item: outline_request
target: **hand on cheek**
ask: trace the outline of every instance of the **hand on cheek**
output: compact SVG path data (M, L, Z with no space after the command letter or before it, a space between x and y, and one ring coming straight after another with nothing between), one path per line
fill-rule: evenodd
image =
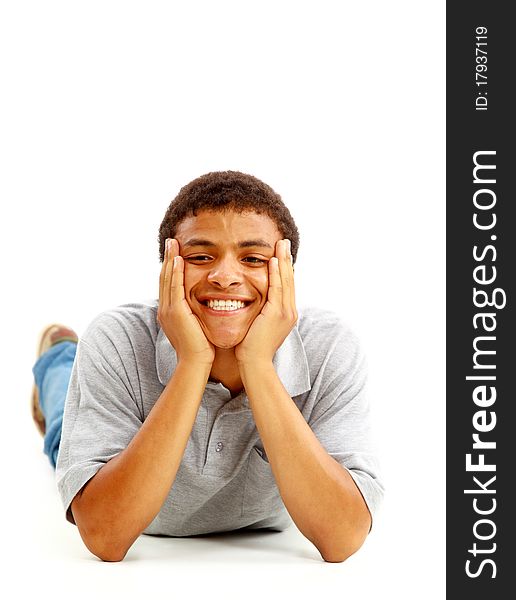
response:
M178 361L208 365L212 365L215 355L215 351L213 346L207 339L196 316L192 312L191 308L185 297L184 278L184 261L179 252L179 245L176 239L167 239L164 258L160 275L159 303L157 317L160 325L176 352Z
M281 240L276 243L275 256L271 258L268 264L269 283L267 300L260 313L253 322L244 340L235 347L235 355L239 363L271 363L276 352L297 322L297 314L295 300L294 277L289 240Z

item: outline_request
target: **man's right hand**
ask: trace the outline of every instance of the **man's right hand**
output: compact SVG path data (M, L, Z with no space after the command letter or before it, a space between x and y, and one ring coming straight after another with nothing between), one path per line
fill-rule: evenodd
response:
M159 323L176 351L178 362L186 362L207 365L213 363L215 356L215 348L207 339L196 316L192 311L185 298L184 283L184 260L179 254L179 242L174 239L167 239L165 245L165 253L160 276L160 286L158 316Z
M140 427L125 449L106 462L75 496L71 506L73 517L83 540L91 552L103 560L109 562L122 560L133 543L158 514L170 492L186 448L204 393L215 354L215 349L206 338L197 317L193 314L185 298L182 257L178 256L180 247L175 239L165 256L160 277L160 295L157 319L178 355L178 363L167 384ZM129 394L125 402L132 402Z

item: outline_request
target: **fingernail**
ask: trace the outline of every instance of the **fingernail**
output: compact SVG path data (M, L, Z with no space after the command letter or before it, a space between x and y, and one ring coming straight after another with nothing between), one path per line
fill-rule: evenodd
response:
M290 256L291 261L293 264L293 259L291 249L291 242L288 238L287 241L287 246L288 252Z

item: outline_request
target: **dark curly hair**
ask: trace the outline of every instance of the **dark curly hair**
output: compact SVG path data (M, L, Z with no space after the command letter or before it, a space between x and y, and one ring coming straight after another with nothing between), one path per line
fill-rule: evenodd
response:
M179 193L169 205L159 229L159 249L160 263L164 260L165 239L174 238L179 223L188 216L196 216L198 210L232 210L237 212L252 211L269 216L276 224L283 238L288 238L291 242L291 254L295 263L299 245L299 233L296 225L289 211L277 193L269 186L253 176L235 171L219 171L206 174L201 176L182 187Z

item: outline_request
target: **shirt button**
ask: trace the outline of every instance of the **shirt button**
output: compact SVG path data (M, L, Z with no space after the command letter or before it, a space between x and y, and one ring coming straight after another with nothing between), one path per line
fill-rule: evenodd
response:
M216 452L220 452L223 448L223 444L222 442L218 442L216 445Z

